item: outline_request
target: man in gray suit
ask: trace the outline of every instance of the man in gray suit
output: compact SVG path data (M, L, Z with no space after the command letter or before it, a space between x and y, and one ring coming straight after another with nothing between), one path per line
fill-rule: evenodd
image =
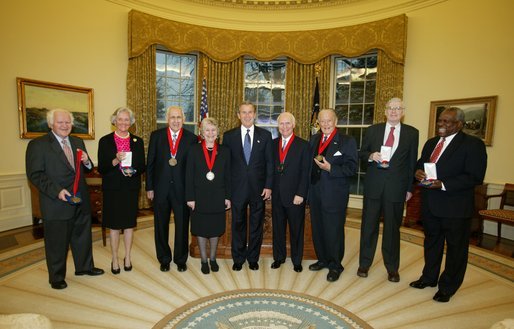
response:
M87 184L83 174L92 170L93 165L88 155L83 141L79 138L70 136L74 120L73 116L68 110L56 109L48 112L47 119L51 132L30 142L26 152L26 173L29 180L38 190L44 229L45 252L51 287L55 289L63 289L67 287L65 280L68 248L71 247L75 268L75 275L86 275L95 276L105 273L102 269L94 267L92 253L91 222L91 210ZM79 178L75 184L76 177Z
M388 121L368 127L360 152L361 161L367 164L367 171L364 188L364 199L362 219L358 276L367 278L369 269L372 265L378 238L380 218L383 213L383 222L382 252L384 264L388 273L388 280L392 282L399 282L400 278L398 271L400 258L400 234L399 229L402 223L404 203L412 197L411 192L418 149L419 134L417 129L401 122L404 112L404 106L402 100L398 98L393 98L386 103L385 115Z

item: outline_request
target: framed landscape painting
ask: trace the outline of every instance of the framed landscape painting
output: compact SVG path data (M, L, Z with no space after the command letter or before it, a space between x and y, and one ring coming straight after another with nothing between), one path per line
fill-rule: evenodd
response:
M464 132L482 139L487 146L492 145L492 141L494 125L494 121L496 108L497 96L488 96L486 97L480 97L450 100L432 101L430 107L429 134L428 132L429 138L437 135L437 119L442 111L449 107L457 107L464 111L465 117Z
M64 109L72 112L74 119L74 123L72 131L72 135L85 139L94 139L93 89L62 84L28 79L17 77L18 104L20 131L20 138L34 138L46 134L50 129L47 124L46 115L50 110L57 108Z

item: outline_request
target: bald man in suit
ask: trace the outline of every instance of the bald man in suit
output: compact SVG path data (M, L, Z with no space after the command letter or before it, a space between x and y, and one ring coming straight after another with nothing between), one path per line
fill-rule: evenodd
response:
M56 109L48 112L47 121L51 131L47 134L33 140L29 143L26 153L26 171L28 179L38 190L44 229L45 252L50 284L53 289L63 289L68 286L65 280L68 249L71 247L75 269L75 275L79 276L84 275L96 276L105 273L102 269L94 267L92 252L91 221L91 212L89 194L84 174L92 170L93 166L87 152L83 141L79 138L70 135L74 120L73 116L68 110ZM74 182L76 176L80 176L77 185L77 197L80 193L81 202L70 200L74 192ZM75 158L79 155L78 149L82 151L79 159Z

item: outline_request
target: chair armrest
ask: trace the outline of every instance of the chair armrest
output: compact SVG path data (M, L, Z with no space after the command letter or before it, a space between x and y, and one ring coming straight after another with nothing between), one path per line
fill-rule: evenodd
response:
M484 196L485 200L489 200L491 198L499 197L503 197L505 194L505 192L500 193L502 194L488 195L486 195Z

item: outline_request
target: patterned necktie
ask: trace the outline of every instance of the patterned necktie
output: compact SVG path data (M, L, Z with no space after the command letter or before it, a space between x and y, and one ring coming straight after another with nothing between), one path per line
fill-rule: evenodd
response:
M177 134L175 133L173 133L172 137L172 141L173 145L175 145L177 138Z
M394 133L395 127L391 127L389 134L385 143L385 146L393 147L394 143Z
M327 141L328 137L328 135L324 135L323 140L322 144L323 143L325 143Z
M250 133L250 129L247 129L247 133L246 133L244 142L243 147L244 154L245 158L247 164L249 164L251 151L251 142Z
M284 138L282 142L282 150L284 151L287 144L287 139Z
M445 140L445 137L443 137L439 142L434 149L430 158L430 162L432 163L436 163L437 162L443 148Z
M67 140L68 139L63 139L62 142L63 146L63 150L69 163L72 168L74 168L74 161L72 152Z

